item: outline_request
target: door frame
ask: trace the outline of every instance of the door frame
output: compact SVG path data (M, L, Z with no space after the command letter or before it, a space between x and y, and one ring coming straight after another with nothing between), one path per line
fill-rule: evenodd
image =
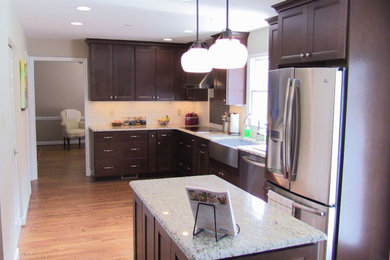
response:
M28 118L29 132L29 154L31 159L30 162L30 180L38 180L37 159L37 155L36 124L35 96L35 71L34 66L36 61L73 62L77 62L82 63L83 67L83 77L84 81L83 85L84 93L84 114L85 126L88 127L88 77L87 58L61 57L33 56L30 56L28 64L28 83L28 94L29 114ZM87 149L87 145L89 141L88 131L86 131L85 136L85 149L86 171L86 177L91 175L89 159L89 149Z

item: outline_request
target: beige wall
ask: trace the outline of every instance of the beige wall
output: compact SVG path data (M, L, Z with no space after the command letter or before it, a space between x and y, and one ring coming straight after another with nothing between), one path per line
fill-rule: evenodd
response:
M59 57L67 57L88 58L88 49L87 45L84 40L68 40L46 39L42 39L28 38L28 51L31 57L32 56Z
M28 162L28 110L24 111L20 111L20 84L18 76L18 61L25 58L26 44L24 34L18 19L15 13L11 0L0 1L0 86L1 90L0 101L0 151L1 155L0 174L0 197L3 252L0 258L9 259L16 259L17 255L17 246L22 218L27 213L30 194L30 183ZM16 75L13 80L14 96L14 102L15 106L10 108L10 104L11 91L8 73L12 69ZM9 67L8 50L7 43L11 42L13 47L13 67ZM18 151L17 158L17 168L16 172L12 166L14 158L14 148ZM11 126L13 125L10 114L10 109L14 111L15 119L15 129ZM11 137L16 135L16 148Z
M267 26L266 28L262 28L251 32L248 38L248 55L250 56L256 54L268 53L268 49L269 41L268 37L269 29ZM236 112L236 113L240 114L240 119L242 123L240 129L241 136L242 135L244 135L244 120L247 114L247 106L245 105L243 106L230 106L230 113ZM251 137L255 137L254 132L255 131L251 131L252 134ZM248 82L248 76L247 78L247 84ZM247 94L247 98L248 100L248 96Z
M60 125L60 120L58 119L47 120L47 117L59 117L61 111L67 108L71 108L79 110L84 116L84 80L83 65L76 61L36 61L34 65L35 73L35 87L36 117L37 115L36 127L37 141L40 142L61 141L63 137Z

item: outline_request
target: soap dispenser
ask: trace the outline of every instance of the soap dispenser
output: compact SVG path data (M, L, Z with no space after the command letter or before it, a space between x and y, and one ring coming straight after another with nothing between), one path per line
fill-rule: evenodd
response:
M251 117L250 119L251 114L249 114L245 117L244 124L244 137L248 138L250 137L250 133Z

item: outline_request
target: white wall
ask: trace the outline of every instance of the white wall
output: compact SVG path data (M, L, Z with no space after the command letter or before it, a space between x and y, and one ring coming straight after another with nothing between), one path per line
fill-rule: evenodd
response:
M269 37L268 38L269 29L270 28L266 27L250 32L248 39L248 56L250 57L251 55L264 53L268 53ZM240 129L241 136L242 135L244 135L244 120L247 114L247 106L245 105L243 106L230 106L230 113L236 112L236 113L240 114L240 119L242 123ZM247 72L247 85L249 81L249 75ZM254 137L253 135L250 137ZM250 131L253 132L255 131Z
M1 89L0 102L0 152L1 156L0 173L0 181L1 217L3 258L7 260L18 257L17 243L19 238L20 230L21 217L26 216L31 191L30 186L28 162L27 121L27 111L21 111L19 99L20 95L18 72L18 61L25 58L25 39L23 31L17 18L10 0L0 1L0 85ZM13 142L10 136L12 136L12 123L9 111L10 101L10 93L8 73L10 69L8 61L8 44L10 41L13 45L14 69L16 76L14 80L15 84L15 103L16 137L18 154L17 159L18 172L13 172L11 166L13 158Z

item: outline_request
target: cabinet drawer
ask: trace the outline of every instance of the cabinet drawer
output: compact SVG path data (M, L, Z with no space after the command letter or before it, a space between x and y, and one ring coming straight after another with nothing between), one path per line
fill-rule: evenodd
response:
M148 172L148 162L147 158L139 158L135 159L122 159L122 164L123 174L143 174Z
M102 143L95 143L94 148L94 158L97 159L105 159L116 158L120 158L122 153L121 143L116 143L104 142Z
M147 142L145 141L136 141L134 142L130 142L122 143L121 146L121 156L122 158L131 157L146 157L147 155Z
M147 137L148 135L147 131L127 131L122 134L122 141L147 141Z
M171 131L161 130L159 131L157 131L157 139L160 140L166 139L171 138L169 137L173 134L172 133Z
M117 132L112 132L108 131L106 132L100 132L94 133L94 142L97 143L106 143L111 142L120 141L120 134Z
M199 139L199 150L204 151L208 151L209 143L209 141L204 139Z
M96 177L107 176L120 176L122 173L122 168L121 159L103 159L99 160L95 160L95 166L94 173Z

